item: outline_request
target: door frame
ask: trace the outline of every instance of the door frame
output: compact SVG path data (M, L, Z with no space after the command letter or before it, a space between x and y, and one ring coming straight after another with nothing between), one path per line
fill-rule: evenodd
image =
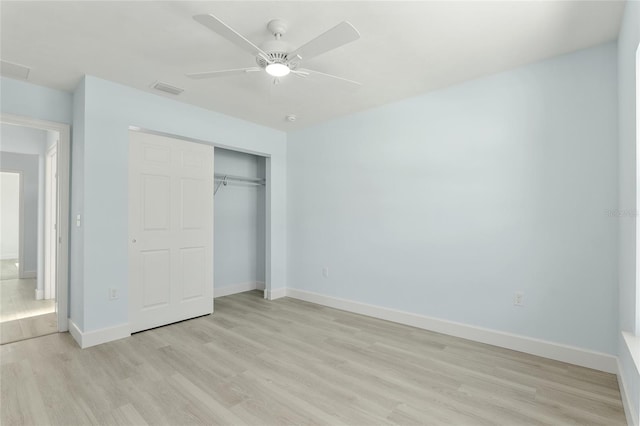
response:
M42 130L58 132L59 136L57 158L57 169L58 177L57 182L58 204L57 209L58 215L58 227L57 231L58 241L56 268L56 307L58 332L68 331L69 289L69 226L70 222L69 211L70 169L70 125L62 123L42 120L34 118L10 114L0 113L0 123L34 128Z
M44 178L45 182L44 224L44 233L43 237L44 251L44 275L43 279L44 299L50 299L55 296L56 286L57 281L56 277L52 280L52 273L55 275L57 254L56 230L57 222L57 207L58 203L57 196L57 185L53 186L52 182L57 182L57 146L57 142L45 151L45 174ZM53 160L55 155L55 163Z

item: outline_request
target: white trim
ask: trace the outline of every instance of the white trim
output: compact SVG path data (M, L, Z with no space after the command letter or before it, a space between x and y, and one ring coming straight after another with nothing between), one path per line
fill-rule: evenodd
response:
M56 253L58 244L56 240L57 236L55 229L57 218L58 209L57 196L57 185L53 185L57 178L57 144L57 140L46 151L44 159L44 195L43 218L43 246L42 250L43 254L43 280L44 296L47 299L55 299L56 278L55 275Z
M640 375L640 336L635 336L631 333L622 330L622 335L628 351L630 355L637 371Z
M620 389L621 397L624 406L626 418L630 426L640 426L640 422L639 413L636 412L635 405L631 402L627 384L624 379L625 375L619 360L618 362L618 372L617 376ZM640 336L635 336L631 333L623 331L622 333L623 340L632 362L636 370L636 373L640 374Z
M617 358L612 355L581 348L495 330L416 314L329 296L297 289L287 289L286 296L334 308L441 333L474 341L514 350L611 373L617 373Z
M22 274L21 279L33 279L37 278L37 272L35 271L23 271Z
M80 330L71 319L68 319L69 328L69 332L78 345L82 348L82 333Z
M19 254L17 253L10 253L12 254L2 255L0 256L0 260L10 260L14 259L18 260L19 258Z
M635 333L640 335L640 226L637 226L637 219L634 219L636 224L635 247L636 254L635 265L635 289L636 297L634 310L635 314ZM635 147L640 146L640 112L640 42L636 48L635 63L635 85L636 87L635 102L636 115L635 120L636 134ZM640 150L635 149L636 156L635 173L635 192L636 213L640 211L640 171ZM639 368L636 360L636 366Z
M264 290L264 283L262 282L253 281L251 282L236 284L219 288L214 288L214 298L217 298L239 293L256 290Z
M38 300L43 300L44 298L44 290L35 288L35 299Z
M89 332L82 332L76 324L70 319L68 319L69 331L72 336L79 346L83 349L112 341L117 340L131 336L130 330L130 326L128 323L96 330Z
M24 251L24 180L23 171L16 171L19 175L19 243L18 252L18 276L20 279L29 278L36 278L36 273L37 272L33 271L33 276L28 276L24 269L25 260Z
M264 294L265 299L270 300L274 300L288 296L291 289L281 288L277 288L279 289L265 289L265 296ZM295 296L290 296L293 297Z
M639 424L637 416L631 400L629 394L627 385L625 381L622 367L618 358L617 363L617 376L621 397L628 426L638 426Z
M59 133L57 165L58 179L58 245L59 243L56 269L57 277L56 294L58 331L63 332L69 330L68 317L69 287L69 204L70 178L70 125L10 114L0 113L0 122L8 124L29 127L57 132ZM24 264L21 260L20 267Z

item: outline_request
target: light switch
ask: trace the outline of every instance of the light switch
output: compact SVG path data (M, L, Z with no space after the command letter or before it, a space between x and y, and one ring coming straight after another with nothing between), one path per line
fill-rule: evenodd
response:
M77 214L76 219L76 227L80 227L81 225L81 215L79 214Z

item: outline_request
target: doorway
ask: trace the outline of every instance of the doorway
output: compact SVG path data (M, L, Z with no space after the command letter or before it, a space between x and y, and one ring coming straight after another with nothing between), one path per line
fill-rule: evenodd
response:
M68 209L65 202L68 198L68 180L69 128L65 125L16 116L1 115L2 144L0 148L0 196L2 205L0 218L2 239L0 250L0 343L6 343L68 330L68 325L68 241Z
M19 275L20 230L21 226L20 217L21 172L4 171L0 171L0 280L18 279Z

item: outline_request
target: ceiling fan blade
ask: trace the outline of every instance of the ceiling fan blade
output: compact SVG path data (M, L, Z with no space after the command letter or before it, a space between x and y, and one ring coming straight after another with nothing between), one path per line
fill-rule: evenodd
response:
M289 71L297 77L304 78L308 77L309 73L310 72L299 70L290 70L292 71Z
M312 78L316 76L327 78L340 81L346 83L355 87L359 87L363 85L358 82L352 80L337 76L321 72L308 69L299 69L295 71L305 73Z
M203 14L201 15L195 15L194 19L234 44L246 51L254 55L261 54L265 56L269 56L257 46L240 34L220 20L212 14Z
M347 21L344 21L292 52L288 56L291 58L298 56L305 61L346 44L356 40L360 38L360 34L354 26Z
M261 68L257 67L252 67L250 68L234 69L213 71L187 74L186 73L187 77L194 79L202 79L219 77L223 77L233 75L243 74L253 72L261 71Z

